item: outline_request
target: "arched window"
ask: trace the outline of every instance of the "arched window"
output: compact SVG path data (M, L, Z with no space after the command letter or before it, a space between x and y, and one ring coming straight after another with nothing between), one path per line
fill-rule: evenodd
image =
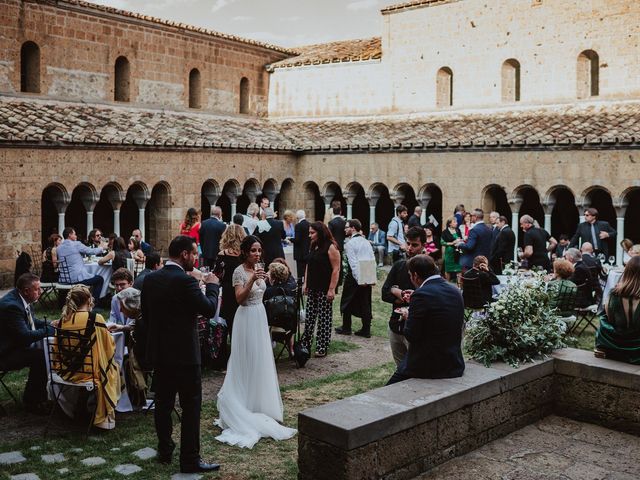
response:
M437 107L448 107L453 105L453 75L452 70L448 67L442 67L437 74L437 82L436 103Z
M502 79L502 102L516 102L520 101L520 71L521 73L520 63L514 59L508 59L503 63L501 75Z
M585 50L578 56L577 71L577 95L579 99L593 97L599 95L599 56L594 50Z
M28 40L21 46L21 92L40 93L40 50L37 44Z
M245 77L241 78L240 87L239 110L239 113L244 114L249 113L249 91L250 93L249 80Z
M115 66L114 101L130 102L130 64L126 57L121 56L116 59Z
M194 108L196 109L201 108L201 77L200 73L198 69L195 68L190 71L189 76L189 108Z

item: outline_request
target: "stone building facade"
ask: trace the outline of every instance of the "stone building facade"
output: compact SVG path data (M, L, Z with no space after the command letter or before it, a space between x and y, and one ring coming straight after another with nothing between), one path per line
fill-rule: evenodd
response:
M261 195L269 196L281 213L286 208L305 208L308 217L321 219L330 201L340 199L348 216L387 226L396 204L422 205L441 225L457 203L497 210L513 221L528 212L555 235L573 232L585 206L595 206L623 237L640 242L640 77L638 3L618 0L495 2L434 0L418 1L383 9L384 29L381 39L339 42L290 50L73 0L0 0L0 275L3 286L11 283L15 250L38 251L49 234L71 224L83 235L94 227L127 236L138 226L154 246L165 249L189 206L200 207L206 217L212 204L221 205L226 220Z

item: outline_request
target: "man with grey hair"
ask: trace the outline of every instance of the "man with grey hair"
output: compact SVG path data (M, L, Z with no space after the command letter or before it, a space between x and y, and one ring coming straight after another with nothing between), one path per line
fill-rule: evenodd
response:
M294 260L296 261L297 273L298 278L303 278L306 268L310 246L309 231L309 223L306 219L305 210L297 210L296 215L298 221L294 228L293 249Z
M285 258L282 242L286 237L283 222L274 218L274 210L270 207L266 207L264 210L265 220L270 228L261 230L257 236L262 241L263 255L263 261L265 264L265 271L275 258Z
M524 232L524 249L520 257L527 262L528 268L537 267L549 271L551 268L549 253L555 249L557 242L546 230L534 226L534 219L529 215L525 214L520 219L520 225Z
M596 294L601 293L597 275L593 274L587 265L583 261L583 254L576 248L568 248L564 253L564 257L574 265L574 274L568 279L577 285L577 291L576 306L584 308L594 304L596 300Z
M421 223L422 207L418 206L417 205L414 209L414 213L409 217L407 224L409 228L416 226L420 227Z
M480 255L489 258L491 254L492 235L492 231L484 222L484 213L480 208L473 211L476 221L465 243L462 239L458 239L455 244L462 252L460 263L464 271L471 269L473 265L474 258Z
M213 206L211 209L211 217L203 222L202 222L200 230L200 243L202 250L203 264L213 269L218 255L220 239L226 228L226 226L222 220L222 209L218 206Z

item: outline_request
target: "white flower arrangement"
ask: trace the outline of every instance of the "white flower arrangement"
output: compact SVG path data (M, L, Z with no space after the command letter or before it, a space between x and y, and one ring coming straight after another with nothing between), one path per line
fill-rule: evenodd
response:
M509 280L507 287L501 293L497 300L483 312L477 312L472 315L467 325L465 344L467 352L473 358L489 366L493 361L504 361L513 366L542 357L555 349L564 347L563 338L567 326L549 305L549 296L541 273L531 272L528 277L515 277Z

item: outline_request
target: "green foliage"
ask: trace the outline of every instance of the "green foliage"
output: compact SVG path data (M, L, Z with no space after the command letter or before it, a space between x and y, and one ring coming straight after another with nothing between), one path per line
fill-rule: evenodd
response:
M478 312L473 314L468 324L465 339L467 354L488 366L493 362L502 361L514 366L543 356L555 349L564 347L563 338L566 328L566 324L549 305L549 298L541 274L533 273L531 277L513 280L495 302L489 306L486 312Z

